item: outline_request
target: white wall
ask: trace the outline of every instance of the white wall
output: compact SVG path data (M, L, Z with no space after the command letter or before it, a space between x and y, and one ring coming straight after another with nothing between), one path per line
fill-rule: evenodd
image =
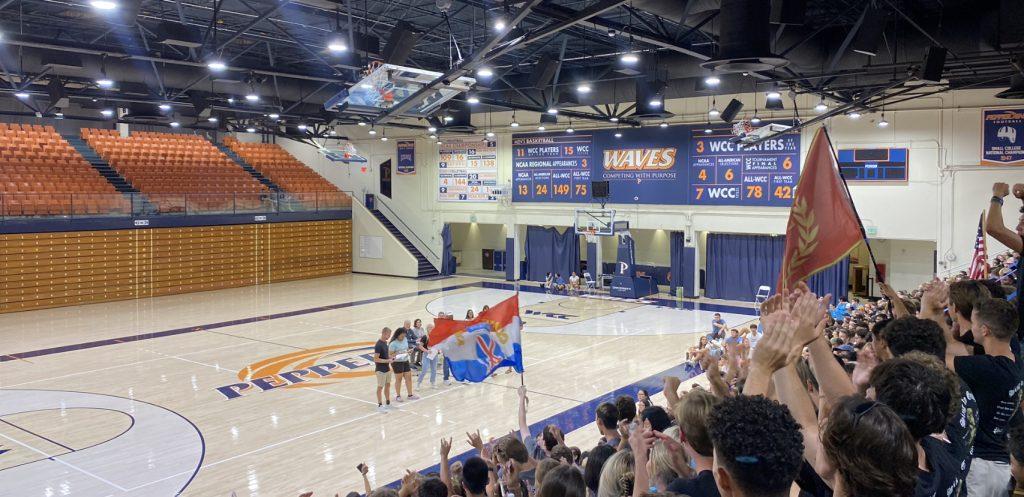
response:
M452 251L461 251L460 264L460 269L482 269L482 249L505 250L506 230L505 225L473 223L454 223L452 227Z
M357 272L410 277L418 277L418 262L385 227L359 202L353 202L352 210L353 242L352 258L353 262L353 271ZM383 258L376 258L362 257L360 251L360 240L361 236L378 237L382 238Z
M966 266L971 256L978 215L988 204L992 181L1024 182L1024 168L979 167L981 108L1013 106L1013 102L992 97L997 90L969 90L941 94L900 104L884 113L891 126L883 129L876 127L878 114L869 114L856 121L841 116L826 121L835 147L910 147L909 182L895 185L850 185L851 192L865 225L876 228L878 239L929 242L937 247L941 270ZM279 139L281 145L343 189L357 193L377 191L377 164L386 157L395 158L395 139L403 135L417 139L417 175L394 177L391 206L422 240L440 253L440 231L445 222L517 225L572 225L574 208L592 206L569 204L511 204L491 203L465 204L437 201L437 144L412 130L388 129L390 141L368 140L365 127L339 127L339 135L351 136L362 153L372 157L366 171L325 161L312 147ZM716 232L783 234L788 216L787 208L610 205L637 230L678 230ZM498 138L499 184L511 185L511 143L510 112L490 115ZM896 250L902 256L904 248L913 256L892 258L888 271L908 284L925 275L920 257L926 245L907 245ZM677 115L670 124L692 124L706 121L706 98L669 100L665 107ZM644 243L638 240L638 259L647 262L669 259L655 248L644 254ZM809 96L799 101L802 116L812 115L816 98ZM802 142L805 154L816 127L803 131ZM520 123L535 123L538 116L520 112L516 115ZM753 104L752 94L734 96L746 104L747 115ZM592 127L591 123L575 122L577 130ZM1005 249L990 239L991 252ZM1007 217L1013 216L1013 209L1006 207ZM719 96L721 102L733 96Z

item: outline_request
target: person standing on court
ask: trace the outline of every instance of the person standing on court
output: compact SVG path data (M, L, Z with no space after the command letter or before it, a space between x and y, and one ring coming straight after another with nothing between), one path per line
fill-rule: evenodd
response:
M379 412L387 412L391 405L390 398L390 387L392 375L388 341L391 336L391 330L385 326L382 330L380 339L375 343L373 360L375 364L375 368L377 383L377 388L376 393Z

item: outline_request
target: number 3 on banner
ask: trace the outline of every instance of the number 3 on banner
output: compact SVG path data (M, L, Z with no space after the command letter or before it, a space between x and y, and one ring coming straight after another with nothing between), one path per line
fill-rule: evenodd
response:
M703 153L704 153L704 145L703 141L698 140L697 143L696 147L696 151L698 154Z

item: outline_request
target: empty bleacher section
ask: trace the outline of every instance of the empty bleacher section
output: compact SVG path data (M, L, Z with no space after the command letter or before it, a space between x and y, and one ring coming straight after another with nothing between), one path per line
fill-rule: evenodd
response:
M143 194L163 213L214 213L271 210L272 197L268 188L260 183L200 135L147 132L135 132L127 138L121 137L117 131L82 128L82 137L103 158Z
M130 199L117 191L113 185L94 168L51 126L0 123L0 216L72 216L122 214L130 212Z
M297 279L351 273L351 221L339 220L178 228L166 228L0 235L0 307L0 313L25 310L202 291Z
M270 143L254 143L242 142L233 137L226 137L223 144L247 164L282 189L305 201L310 200L316 201L320 209L349 207L351 199L347 195L341 194L337 186L324 178L276 144ZM314 197L310 194L319 194Z

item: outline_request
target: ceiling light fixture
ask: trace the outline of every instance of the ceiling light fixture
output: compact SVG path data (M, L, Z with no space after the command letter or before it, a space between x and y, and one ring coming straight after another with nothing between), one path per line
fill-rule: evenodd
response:
M761 121L756 112L756 110L750 121L751 124L759 124Z
M704 78L704 82L707 86L712 87L718 86L721 82L720 78L713 73Z
M618 122L619 120L619 118L615 116L613 116L609 118L610 123L611 122Z
M428 131L432 133L437 131L437 127L432 125L428 127ZM363 126L365 126L365 123L361 122L359 124Z
M114 1L110 0L90 0L90 5L94 8L98 10L103 10L107 11L116 9L118 7L118 3Z
M101 111L101 115L106 116L104 117L109 117L113 116L114 112L112 109L104 109L102 110Z
M207 121L213 123L217 123L219 118L212 116L207 119Z
M660 96L655 96L651 98L651 100L647 103L652 107L660 107L662 104L662 100Z
M847 114L847 116L851 119L856 120L860 118L861 116L862 115L858 112L856 111L852 111Z
M537 129L540 131L546 131L546 127L543 125L539 125Z
M495 135L496 134L492 131L487 131L485 135L485 136L489 138L493 138Z
M708 110L708 115L711 117L716 117L720 115L720 111L713 105L709 111Z
M437 135L436 134L432 134L428 137L435 140L437 139Z
M377 131L374 129L376 128L371 127L371 128L368 132L368 134L372 136L377 134Z
M466 98L467 103L475 105L480 103L480 100L478 96L474 91L473 93L469 93Z
M380 140L383 142L387 142L388 141L388 137L386 136L381 136Z
M704 131L705 134L710 134L714 131L710 128L710 125L707 125L709 126L705 128Z
M235 99L233 97L230 97L226 99L228 104L233 104L235 103Z
M454 117L450 115L445 115L443 119L446 122L450 122L454 120Z
M889 122L885 120L884 113L882 113L881 118L881 120L876 125L880 128L884 128L888 126Z
M501 18L497 18L494 22L493 26L496 31L503 31L507 28L505 21Z
M587 94L591 92L592 88L590 84L585 82L583 83L579 83L576 88L576 92L583 94Z
M487 66L483 66L478 68L476 72L477 75L484 78L491 78L494 74L493 70Z
M220 58L214 57L207 62L207 66L210 70L215 71L222 71L226 69L227 65Z
M669 123L663 122L659 124L660 129L661 128L667 128Z
M248 127L247 129L246 127L246 132L250 133L254 133L256 132L256 128L252 127Z
M275 113L271 113L267 116L271 119L277 120L280 116L279 114Z
M547 110L547 113L552 115L556 115L559 112L557 108L553 107L549 107Z
M114 84L113 80L110 79L104 76L100 76L102 77L98 79L97 78L96 83L100 88L107 89L111 88Z
M616 131L614 134L615 139L616 138L620 138L622 137L622 133L620 131Z
M180 126L180 123L176 121L173 121L168 124L173 128L176 128Z
M335 136L337 135L337 131L333 129L331 129L328 134L331 136Z
M828 106L824 100L823 97L816 105L814 108L815 112L822 113L828 110Z
M257 102L260 100L260 96L253 92L249 92L245 97L246 100L250 102Z
M19 91L14 94L14 96L20 99L26 99L30 97L29 93L23 91Z
M336 34L329 40L327 46L328 50L335 53L340 53L349 50L347 45L340 35Z
M766 94L766 98L769 99L776 100L774 99L779 99L781 98L781 94L779 91L775 90L769 90Z
M620 57L620 61L627 64L634 64L639 61L639 57L636 53L630 52L625 52Z
M570 123L569 127L566 128L565 132L569 134L571 134L575 132L574 127L573 129Z
M513 120L510 124L510 127L515 128L519 127L520 125L517 121Z
M162 111L167 111L171 109L171 105L167 104L161 104L157 107Z
M438 145L442 145L444 143L440 140L439 140L435 143Z
M297 129L301 131L304 131L308 129L308 126L305 124L299 124L298 126L297 124Z

